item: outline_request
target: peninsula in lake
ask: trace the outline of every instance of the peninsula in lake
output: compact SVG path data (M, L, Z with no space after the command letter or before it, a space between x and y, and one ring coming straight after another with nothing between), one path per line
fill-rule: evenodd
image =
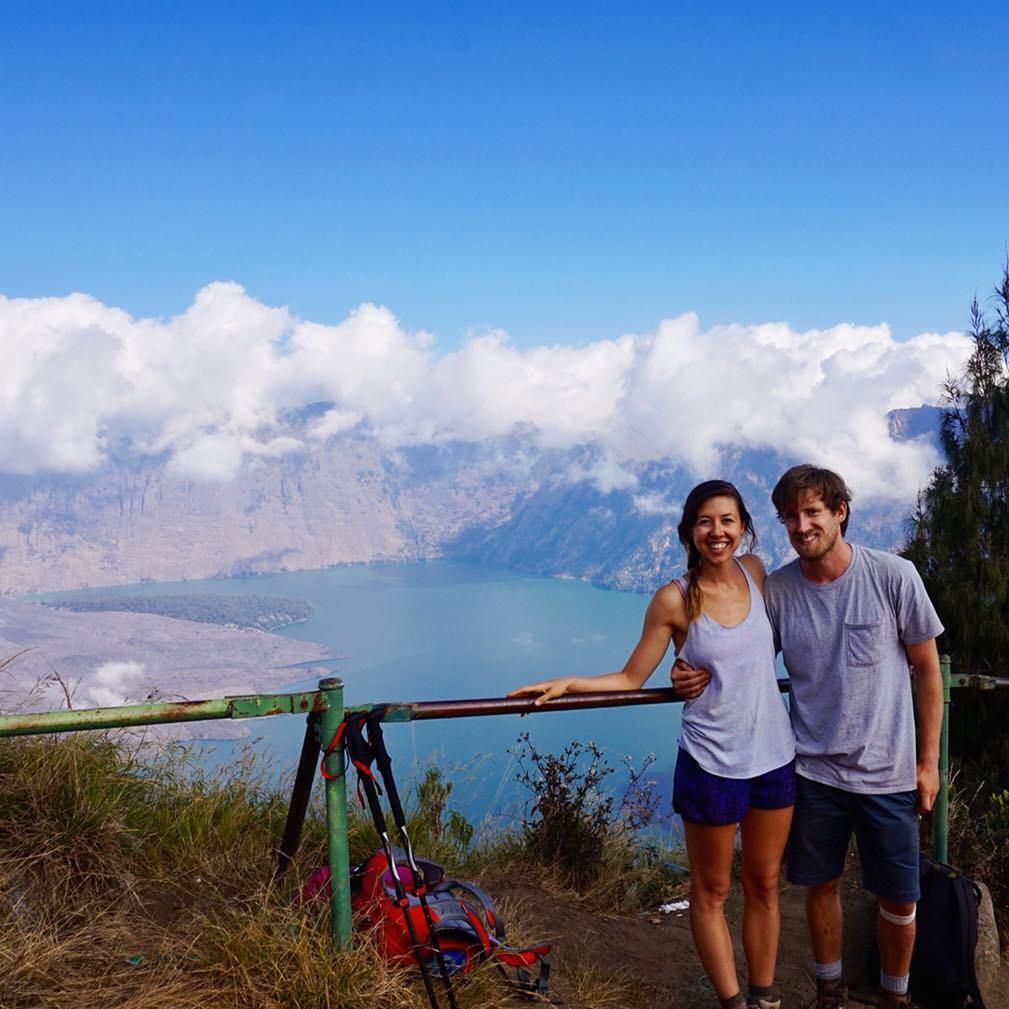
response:
M283 597L266 596L253 593L231 596L215 594L199 594L133 595L91 593L81 596L62 597L52 600L42 600L43 605L76 612L123 612L153 614L180 620L271 632L288 625L306 620L312 613L312 607L306 600Z
M0 598L0 709L6 712L111 706L161 700L192 700L269 691L296 680L322 676L331 667L326 647L253 629L171 618L153 613L119 612L73 612L31 602ZM212 721L157 728L156 735L221 738L247 734L247 727L241 722ZM230 603L215 596L224 608ZM179 605L189 597L177 596Z

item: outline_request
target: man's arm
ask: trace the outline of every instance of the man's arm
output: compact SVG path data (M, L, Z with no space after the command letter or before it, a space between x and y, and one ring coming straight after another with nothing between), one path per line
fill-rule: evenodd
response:
M698 669L693 667L683 659L677 658L670 670L670 678L671 684L679 699L688 700L699 696L710 681L710 671L703 669Z
M905 647L914 675L917 718L917 775L918 805L920 813L931 811L939 789L938 758L943 709L943 686L936 642L933 638Z

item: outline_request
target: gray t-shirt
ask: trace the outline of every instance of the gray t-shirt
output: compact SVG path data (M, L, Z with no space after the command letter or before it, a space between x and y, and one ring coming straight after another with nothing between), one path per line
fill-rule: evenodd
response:
M916 787L916 746L909 664L903 644L914 644L937 637L944 630L913 564L890 553L853 546L852 560L843 574L832 582L819 584L807 580L796 560L769 575L765 583L765 600L776 641L791 679L791 716L796 738L797 771L805 777L853 792L876 794L912 790Z

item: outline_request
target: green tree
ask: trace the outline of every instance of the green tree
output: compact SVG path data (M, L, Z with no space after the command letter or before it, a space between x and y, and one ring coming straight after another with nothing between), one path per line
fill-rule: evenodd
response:
M935 470L927 487L921 492L904 554L916 564L946 628L942 647L951 655L955 671L1009 675L1009 405L1009 261L986 313L974 298L971 308L971 336L974 347L962 374L946 380L940 434L944 464ZM956 690L951 707L951 748L971 786L987 789L1009 774L1009 690L989 692Z

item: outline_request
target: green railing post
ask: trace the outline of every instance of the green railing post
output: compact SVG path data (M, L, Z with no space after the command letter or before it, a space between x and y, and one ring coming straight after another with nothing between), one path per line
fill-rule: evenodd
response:
M344 755L341 747L324 759L327 776L325 780L326 808L331 897L331 926L334 941L338 949L349 949L351 942L351 920L346 790L344 772ZM330 745L344 717L343 682L337 678L326 678L318 684L326 705L319 720L320 745L324 750Z
M943 711L940 740L939 759L939 792L936 800L933 817L933 843L934 857L941 862L948 862L949 799L949 755L948 748L950 699L951 693L951 661L949 655L942 655L940 660L943 688Z

